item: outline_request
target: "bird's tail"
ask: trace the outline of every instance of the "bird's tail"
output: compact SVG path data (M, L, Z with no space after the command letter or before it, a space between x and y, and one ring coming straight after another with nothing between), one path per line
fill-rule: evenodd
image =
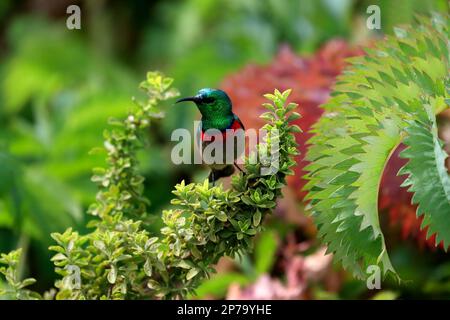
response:
M221 178L231 176L234 172L235 170L234 165L232 165L230 164L221 169L211 169L211 171L208 177L209 182L213 182L213 183L217 180Z

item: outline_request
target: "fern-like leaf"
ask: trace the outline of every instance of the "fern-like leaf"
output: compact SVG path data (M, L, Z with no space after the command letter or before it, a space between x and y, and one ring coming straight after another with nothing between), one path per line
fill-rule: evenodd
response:
M390 156L402 141L414 145L417 138L412 123L421 119L428 119L428 114L434 115L446 108L445 99L449 97L445 89L448 85L449 52L447 43L448 32L444 17L435 15L431 19L419 17L417 26L396 30L396 37L389 37L374 48L366 49L368 55L351 59L351 65L338 80L330 101L324 106L326 113L313 128L314 137L309 140L310 146L306 159L312 163L306 167L308 183L304 188L309 191L307 196L321 237L328 246L330 252L359 278L366 278L366 268L370 265L379 265L384 274L390 273L397 275L390 261L378 217L378 191L383 171ZM434 220L429 232L447 233L438 237L446 242L450 234L450 230L434 226L445 220L449 221L448 198L426 197L431 192L441 194L445 189L442 184L444 156L437 149L437 136L431 136L430 153L426 155L428 161L419 168L414 166L415 160L402 172L410 174L411 191L416 192L421 186L418 181L425 177L414 175L417 170L434 171L434 177L441 180L441 184L426 184L430 189L414 196L414 201L420 204L418 214L426 213L424 223L429 224ZM433 199L448 202L438 206L443 211L436 215L428 210ZM404 156L420 159L421 147L408 149Z
M410 186L409 191L414 192L412 200L413 204L418 204L417 216L425 215L422 224L422 228L428 226L427 238L436 233L436 246L443 240L444 248L448 248L450 244L450 178L445 165L445 159L449 156L443 149L443 144L439 139L437 133L437 128L435 118L431 117L429 122L425 123L417 121L411 123L410 127L407 128L408 136L404 142L408 147L399 155L410 160L401 170L399 174L408 174L409 176L401 186Z

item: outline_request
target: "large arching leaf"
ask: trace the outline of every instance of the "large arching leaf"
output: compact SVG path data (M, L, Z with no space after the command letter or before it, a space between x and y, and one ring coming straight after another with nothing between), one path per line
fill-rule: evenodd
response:
M444 248L448 248L450 244L450 178L445 165L445 160L448 156L443 147L443 143L438 139L436 122L434 117L430 117L430 121L426 123L415 121L407 128L408 136L404 142L408 147L401 153L401 157L409 159L408 163L401 169L400 173L410 175L404 182L402 186L410 186L409 191L414 192L412 200L414 204L418 204L417 215L419 216L424 215L422 227L428 226L427 238L436 233L436 245L443 241Z
M419 18L417 26L394 30L397 37L388 37L374 48L366 49L368 55L351 59L351 65L338 80L332 98L324 107L327 112L313 128L314 137L308 141L311 145L306 158L312 163L306 167L308 183L305 187L309 192L307 196L321 237L345 268L351 269L358 278L367 278L366 268L371 265L378 265L384 273L396 273L390 261L378 217L378 191L384 168L392 153L404 139L411 145L415 145L416 131L411 124L415 121L427 118L428 112L433 116L446 107L444 100L449 97L445 89L448 82L449 53L447 28L444 17L434 16L430 18ZM430 154L426 154L427 162L437 179L443 177L443 155L436 150L437 136L431 136ZM428 211L430 198L426 194L414 197L419 204L419 214L423 214L423 209L429 213L425 215L425 224L430 224L435 216ZM435 218L450 221L450 213L445 203L435 207L444 210ZM430 232L444 232L437 239L449 239L450 229L431 227ZM426 192L443 192L442 184L438 184ZM423 170L425 164L420 168L410 168L403 171L413 176L415 170ZM405 153L414 159L414 147ZM432 198L436 201L449 201L444 197ZM414 192L419 186L410 188ZM410 177L414 185L416 181Z

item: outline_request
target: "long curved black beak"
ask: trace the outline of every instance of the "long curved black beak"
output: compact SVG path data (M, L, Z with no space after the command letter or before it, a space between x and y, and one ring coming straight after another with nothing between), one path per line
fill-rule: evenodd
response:
M198 101L198 97L194 96L190 97L188 97L182 98L177 100L176 103L178 103L186 101L191 101L196 103Z

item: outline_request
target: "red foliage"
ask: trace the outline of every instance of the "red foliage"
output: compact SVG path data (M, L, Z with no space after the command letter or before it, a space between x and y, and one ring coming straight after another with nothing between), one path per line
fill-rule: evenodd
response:
M302 169L308 164L303 159L306 152L306 141L312 136L309 132L310 128L319 118L324 111L318 106L327 101L336 77L343 69L345 65L345 59L349 57L362 54L362 50L348 46L344 41L335 40L328 43L313 56L305 58L296 55L287 47L282 48L273 62L267 66L249 65L235 75L231 75L223 82L222 87L230 96L233 102L235 112L243 122L246 128L260 128L264 122L256 116L266 111L261 105L265 100L262 95L276 88L280 90L293 89L290 99L299 104L302 118L295 122L305 132L297 136L297 140L301 154L297 159L296 175L289 180L290 184L296 191L301 199L305 196L305 192L301 191L306 181L300 177L307 173Z
M312 125L319 119L323 112L319 105L326 102L336 78L346 65L345 58L364 54L361 49L350 46L345 41L335 40L326 44L314 55L310 57L302 57L295 54L287 47L282 48L271 64L265 66L249 65L237 73L226 78L221 86L230 96L233 102L235 112L243 122L246 128L260 128L263 123L258 116L266 110L261 105L265 100L262 95L276 88L280 90L293 89L290 100L299 104L299 111L303 117L295 122L305 132L297 135L297 140L301 154L297 158L298 165L295 170L295 176L290 177L289 184L296 193L299 199L303 199L305 192L301 191L306 182L302 177L306 173L303 169L308 163L303 159L306 152L306 143L312 135L309 131ZM380 209L388 211L391 225L401 224L403 237L413 236L418 238L421 246L426 243L434 247L434 237L426 241L426 231L420 229L421 219L417 219L415 215L416 207L411 205L411 194L399 186L406 177L397 177L396 173L404 163L404 159L398 159L398 149L390 160L384 175L380 192Z

